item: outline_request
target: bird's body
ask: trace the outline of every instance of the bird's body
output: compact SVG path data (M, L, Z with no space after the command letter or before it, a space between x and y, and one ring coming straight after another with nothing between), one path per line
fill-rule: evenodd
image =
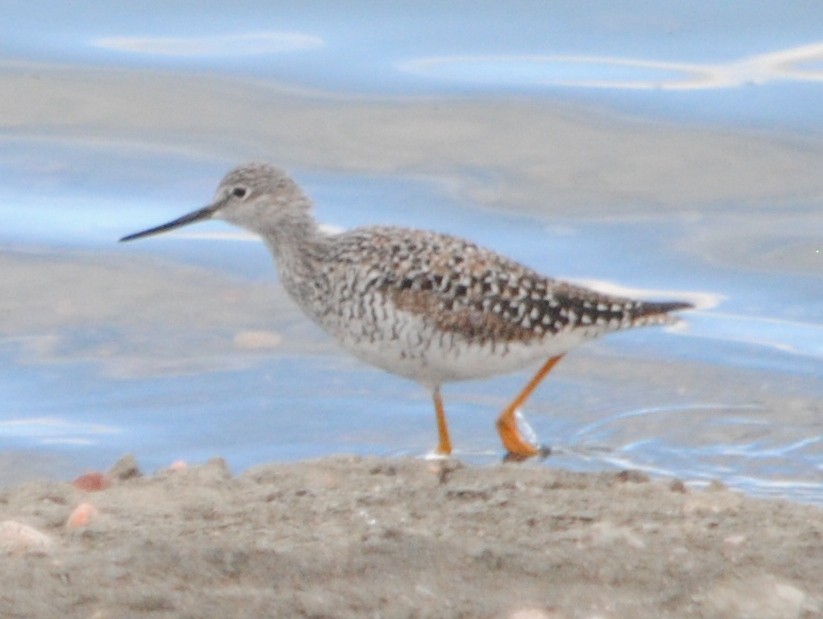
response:
M365 227L337 235L317 236L299 242L314 244L313 259L297 268L284 255L276 262L282 283L304 312L356 356L369 363L431 387L450 381L481 378L522 369L538 360L561 355L583 341L604 333L645 323L668 322L659 304L645 304L622 298L608 296L547 278L524 266L465 240L434 232L392 227Z
M438 451L448 454L451 450L439 388L445 382L480 378L515 371L548 359L542 370L497 421L506 450L517 457L528 457L540 451L519 435L514 418L516 409L563 354L584 341L612 331L674 321L668 312L691 307L686 303L645 302L604 294L543 276L528 267L465 240L450 235L407 228L371 226L336 234L323 233L313 218L310 202L296 184L278 169L267 164L249 164L231 171L222 181L213 204L169 223L122 239L130 240L215 216L259 233L272 251L283 286L301 309L352 354L368 363L425 385L433 392L440 436Z

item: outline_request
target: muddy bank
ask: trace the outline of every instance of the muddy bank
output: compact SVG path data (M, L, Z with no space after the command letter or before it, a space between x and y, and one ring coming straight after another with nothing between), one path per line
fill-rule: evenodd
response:
M823 617L823 509L785 502L754 500L720 487L694 491L677 481L650 481L639 473L584 474L520 465L469 467L454 461L334 457L318 461L265 465L233 477L221 460L144 475L125 458L104 478L86 478L87 491L67 482L34 483L0 491L0 547L3 551L0 615L7 617L470 617L554 618L733 617Z

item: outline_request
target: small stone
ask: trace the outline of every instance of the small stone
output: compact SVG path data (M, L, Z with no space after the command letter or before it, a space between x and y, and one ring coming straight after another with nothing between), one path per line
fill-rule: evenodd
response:
M188 469L188 463L184 460L179 459L174 461L169 465L168 470L174 472L182 472Z
M82 503L73 510L66 523L66 528L73 529L82 528L87 526L98 517L99 513L96 507L89 503Z
M34 528L16 521L5 521L0 523L0 552L15 556L30 555L44 555L49 553L53 544L52 538Z
M98 472L91 472L78 477L71 483L78 489L89 492L101 491L109 487L111 483L109 479L105 474Z
M673 492L684 494L687 492L687 488L685 484L682 480L678 479L673 479L669 485L669 489Z
M123 481L134 478L141 477L142 475L134 455L130 454L126 454L119 459L117 461L109 471L109 478L114 480Z

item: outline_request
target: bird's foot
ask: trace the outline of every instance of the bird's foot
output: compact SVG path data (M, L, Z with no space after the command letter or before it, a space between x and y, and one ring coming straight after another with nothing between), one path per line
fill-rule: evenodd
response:
M497 429L507 453L503 460L508 462L521 461L534 457L545 458L550 452L550 448L539 444L535 433L518 409L508 409L497 419Z

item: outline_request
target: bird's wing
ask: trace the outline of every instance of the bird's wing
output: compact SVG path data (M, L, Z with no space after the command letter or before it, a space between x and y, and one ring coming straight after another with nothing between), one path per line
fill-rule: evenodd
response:
M645 302L607 294L543 276L531 268L463 239L440 233L393 227L370 227L346 233L338 260L346 261L348 255L369 261L370 269L358 271L360 280L355 287L369 287L386 296L397 308L421 315L427 320L434 320L438 329L459 333L473 340L531 340L571 329L584 329L593 336L603 331L671 321L664 318L667 312L688 308L690 304Z

